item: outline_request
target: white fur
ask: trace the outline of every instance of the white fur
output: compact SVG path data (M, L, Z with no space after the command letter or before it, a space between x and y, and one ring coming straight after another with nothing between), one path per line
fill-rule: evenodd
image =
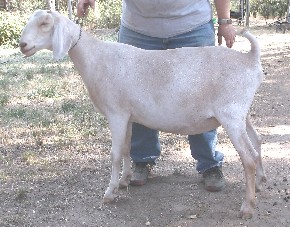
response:
M260 49L257 41L249 32L245 31L241 34L250 40L252 46L250 53L241 53L227 48L219 47L183 48L173 50L151 51L139 49L128 45L110 42L105 42L95 39L84 31L79 40L80 27L57 12L39 10L34 13L24 29L20 41L21 50L27 57L44 48L52 50L54 58L61 59L67 52L78 70L86 86L92 101L98 111L105 115L108 121L112 136L112 174L109 186L104 196L104 202L110 202L114 200L116 192L119 186L127 186L131 175L130 160L129 156L132 122L136 122L155 129L168 132L193 135L214 129L222 125L227 132L240 157L245 170L246 182L246 196L241 208L240 214L243 219L252 217L255 199L255 181L257 191L261 182L266 180L261 159L261 144L258 136L251 124L248 115L249 109L255 94L263 79L263 74L260 62ZM119 181L120 165L123 158L123 175Z
M59 26L55 26L54 32L52 38L52 43L53 55L54 59L58 60L63 58L67 53L72 44L72 37L70 36L68 27L67 22L66 20L62 20L58 21Z

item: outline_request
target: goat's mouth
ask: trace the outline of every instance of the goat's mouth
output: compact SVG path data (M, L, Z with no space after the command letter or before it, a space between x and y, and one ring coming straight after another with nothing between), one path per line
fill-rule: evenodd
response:
M21 52L26 56L24 57L29 57L35 54L36 53L35 48L35 46L34 46L28 49L22 48L21 47Z

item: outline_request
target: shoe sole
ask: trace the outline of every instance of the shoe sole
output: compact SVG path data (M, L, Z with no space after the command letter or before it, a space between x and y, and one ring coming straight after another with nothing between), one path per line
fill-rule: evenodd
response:
M209 186L205 187L205 190L211 192L217 192L222 191L225 187L227 185L224 185L218 188L214 186Z
M142 186L146 184L146 180L131 180L130 183L131 186Z

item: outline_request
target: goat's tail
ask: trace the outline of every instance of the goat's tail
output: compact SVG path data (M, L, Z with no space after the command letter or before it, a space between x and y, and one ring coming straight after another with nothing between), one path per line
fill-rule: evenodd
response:
M251 45L251 49L249 53L251 53L255 58L260 59L260 51L261 53L259 43L256 37L249 32L249 31L245 29L241 29L243 30L239 31L239 34L246 38L250 41Z

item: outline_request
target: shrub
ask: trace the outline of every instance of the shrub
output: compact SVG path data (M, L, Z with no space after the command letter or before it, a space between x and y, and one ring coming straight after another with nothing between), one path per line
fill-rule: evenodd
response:
M12 4L10 8L13 10L12 12L0 11L0 45L3 46L3 45L9 48L17 48L22 29L25 25L28 16L37 8L45 9L47 7L45 5L46 1L34 0L36 1L23 1L21 5L19 1L13 1L14 5ZM121 8L122 0L98 0L96 2L97 12L96 16L91 9L87 18L84 19L82 24L86 27L90 27L91 29L100 28L114 28L118 27L120 23L121 12ZM60 2L63 4L59 4L57 8L61 13L66 14L67 12L67 2ZM77 18L75 14L74 18L75 22ZM30 4L31 7L26 7ZM76 9L75 6L72 8Z
M288 4L288 0L252 0L251 5L251 12L255 15L258 13L263 17L266 19L273 18L279 18L283 19L286 15Z
M14 48L18 47L18 44L21 33L26 21L26 18L15 13L5 12L0 11L0 22L1 20L0 27L0 46L4 45L5 46Z
M114 28L118 27L120 23L121 11L121 7L122 1L120 0L110 0L108 1L100 0L95 3L97 3L96 6L98 7L98 11L97 26L99 28Z

